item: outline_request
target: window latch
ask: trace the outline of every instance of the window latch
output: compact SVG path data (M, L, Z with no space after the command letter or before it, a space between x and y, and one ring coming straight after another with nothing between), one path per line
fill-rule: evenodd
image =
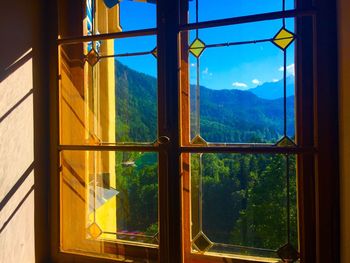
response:
M159 145L169 144L168 143L170 142L170 138L166 136L161 136L159 137L158 137L157 141Z

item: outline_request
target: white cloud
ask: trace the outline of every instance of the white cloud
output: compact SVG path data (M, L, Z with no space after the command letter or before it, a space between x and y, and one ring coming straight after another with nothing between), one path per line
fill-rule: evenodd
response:
M286 67L287 73L287 75L293 75L294 77L295 73L295 67L294 63L292 64L291 64ZM279 71L283 71L282 72L284 71L284 67L282 65L279 69Z
M191 67L195 67L196 65L196 63L191 63Z
M273 81L271 82L278 82L279 80L275 78L271 80Z
M208 75L209 74L209 70L207 66L202 72L204 75Z
M261 83L262 82L257 79L253 79L252 82L252 83L256 85L260 85Z
M232 85L234 87L237 89L242 90L246 90L248 89L248 85L244 83L240 82L233 82Z

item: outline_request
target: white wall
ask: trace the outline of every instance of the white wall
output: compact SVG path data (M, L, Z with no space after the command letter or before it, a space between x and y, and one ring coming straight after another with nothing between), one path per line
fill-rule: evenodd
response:
M41 103L34 103L35 97L40 98L40 93L43 86L43 78L38 75L34 68L40 68L39 35L40 26L39 21L40 13L38 0L14 0L10 1L1 1L0 16L0 129L0 263L35 262L43 262L41 254L43 249L37 244L43 244L42 236L48 236L45 223L45 210L38 198L42 195L43 181L38 182L42 172L43 160L40 156L40 147L34 147L39 144L38 135L44 126L41 115L45 115L45 110L39 110ZM42 229L38 227L38 215L42 217L41 225ZM45 136L42 136L42 145L46 142Z
M0 115L4 117L0 124L0 200L4 200L0 215L0 258L0 262L34 262L34 177L33 164L34 160L33 137L33 105L32 82L32 61L29 60L12 74L0 83Z

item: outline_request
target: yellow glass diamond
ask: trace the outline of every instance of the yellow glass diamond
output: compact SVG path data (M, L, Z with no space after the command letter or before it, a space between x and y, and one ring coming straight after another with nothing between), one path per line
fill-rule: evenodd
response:
M283 50L284 50L294 41L295 37L295 35L291 32L284 28L282 28L275 36L272 41L274 44Z
M157 48L158 47L154 48L151 52L152 56L153 55L156 59L158 55L157 52Z
M192 43L189 50L194 56L198 58L201 55L205 48L205 45L200 39L196 38Z
M102 234L102 230L101 229L96 223L92 223L88 228L88 232L92 238L96 239L97 238Z
M289 138L290 137L285 136L279 140L276 144L278 147L293 147L297 145Z
M198 134L192 139L191 144L200 145L207 145L207 142Z

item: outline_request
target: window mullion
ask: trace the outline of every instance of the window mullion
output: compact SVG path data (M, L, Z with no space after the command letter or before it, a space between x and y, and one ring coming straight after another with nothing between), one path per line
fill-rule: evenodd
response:
M178 49L177 42L178 22L179 20L178 1L171 1L161 0L157 2L157 20L158 36L157 40L158 54L158 117L159 137L165 136L170 139L168 143L160 144L159 165L159 225L160 241L159 262L178 263L182 262L181 243L181 200L180 195L181 179L179 171L180 159L179 143L178 96Z

